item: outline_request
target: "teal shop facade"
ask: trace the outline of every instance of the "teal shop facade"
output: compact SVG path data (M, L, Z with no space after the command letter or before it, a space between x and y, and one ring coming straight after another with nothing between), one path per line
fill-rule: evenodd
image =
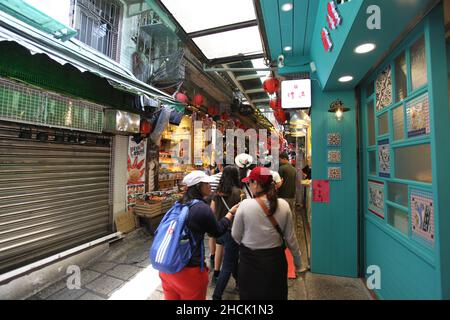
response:
M336 30L328 30L333 46L330 52L325 51L320 33L326 25L327 1L293 1L294 6L306 9L283 12L275 2L261 0L261 4L270 58L275 61L280 54L285 54L285 67L278 70L282 76L305 71L310 74L312 86L312 180L329 180L327 152L332 149L327 140L329 134L339 134L341 142L338 148L342 154L340 179L330 180L330 203L312 203L311 271L315 273L363 278L378 299L450 299L450 153L447 140L450 136L450 111L449 100L450 54L445 27L448 23L450 7L447 1L423 1L405 4L401 1L374 1L354 0L336 5L343 21ZM328 110L331 103L339 98L350 109L339 122ZM371 42L377 46L373 52L359 55L354 52L357 45ZM290 40L294 42L292 53L282 52ZM344 76L351 76L353 80L343 83L338 80ZM309 31L303 37L298 29ZM376 18L380 19L380 30L376 26ZM272 14L278 10L279 16Z

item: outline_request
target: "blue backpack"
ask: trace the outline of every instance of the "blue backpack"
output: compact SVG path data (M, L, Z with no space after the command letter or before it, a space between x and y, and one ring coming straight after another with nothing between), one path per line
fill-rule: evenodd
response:
M149 255L152 266L156 269L164 273L171 274L176 273L183 269L189 262L198 243L190 229L186 225L186 219L189 213L189 208L198 203L200 200L194 200L190 203L185 205L176 202L169 211L165 214L156 231ZM203 272L204 248L203 241L200 240L201 250L201 268Z

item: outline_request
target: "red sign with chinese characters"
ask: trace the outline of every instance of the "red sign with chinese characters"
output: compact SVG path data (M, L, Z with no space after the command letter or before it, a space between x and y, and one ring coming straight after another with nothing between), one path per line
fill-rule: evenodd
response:
M330 202L329 193L330 192L329 185L329 181L327 180L314 180L312 181L313 185L313 202L325 203L329 203Z
M295 80L283 81L281 86L282 102L282 109L303 109L311 107L311 79L302 79L300 80Z

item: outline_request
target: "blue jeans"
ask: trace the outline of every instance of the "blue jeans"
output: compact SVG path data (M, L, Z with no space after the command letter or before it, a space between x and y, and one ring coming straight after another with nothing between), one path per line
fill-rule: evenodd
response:
M239 246L234 240L231 235L231 231L228 231L219 238L224 241L224 256L222 266L215 288L213 295L213 300L222 300L222 295L225 289L232 274L237 283L237 277L239 254Z

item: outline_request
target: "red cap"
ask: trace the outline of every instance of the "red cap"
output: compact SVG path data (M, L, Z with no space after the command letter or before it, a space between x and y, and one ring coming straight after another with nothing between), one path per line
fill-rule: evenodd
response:
M271 183L273 179L270 169L263 167L257 167L251 171L248 177L242 179L242 182L247 183L251 180L252 180L266 184Z

